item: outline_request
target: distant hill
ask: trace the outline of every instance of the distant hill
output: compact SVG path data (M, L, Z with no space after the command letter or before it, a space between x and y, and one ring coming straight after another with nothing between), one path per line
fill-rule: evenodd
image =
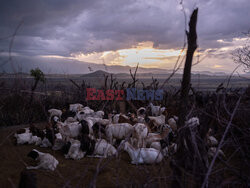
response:
M218 76L223 76L228 75L224 72L217 72L203 71L193 71L192 74L199 74L203 75Z
M112 74L114 78L121 79L129 79L131 78L130 73L115 73L117 74L107 72L102 70L97 70L97 71L81 75L80 77L87 78L103 78L105 74L106 75L110 75ZM221 79L219 78L227 76L225 73L221 72L215 72L215 73L207 71L203 71L201 72L196 72L192 73L192 79L196 79L215 78ZM156 79L165 79L169 77L170 75L171 74L167 72L163 73L152 73L148 72L150 73L137 73L137 78L142 79L152 79L152 77ZM182 74L180 73L175 73L172 79L180 79L182 78ZM134 73L133 70L132 73Z
M136 68L136 67L127 66L121 65L106 65L79 61L70 59L45 58L33 57L23 56L13 57L13 64L17 72L21 72L22 75L25 75L25 73L30 74L30 70L38 67L47 75L61 75L59 74L70 75L75 74L79 75L88 74L92 75L92 73L99 74L104 74L102 73L111 74L119 74L119 77L126 77L130 75L129 71L132 70L133 74ZM170 70L158 68L144 68L139 66L138 70L137 72L138 76L146 77L153 76L157 75L159 76L168 75L173 72L170 68ZM214 76L224 76L228 74L221 72L198 71L192 71L192 74L196 74ZM3 73L13 73L12 65L8 63L1 67ZM178 74L182 74L183 69L181 69L175 73ZM104 72L96 72L100 70ZM249 76L249 73L245 75Z
M69 59L45 58L33 57L23 56L13 58L13 64L16 69L16 71L29 74L30 70L38 67L46 74L83 74L92 73L92 71L96 71L101 70L108 73L118 74L119 73L125 73L129 74L129 72L130 68L134 73L136 67L127 66L121 65L106 65L80 61ZM155 68L144 68L139 65L138 72L139 73L152 73L156 74L161 73L165 73L169 71L165 69ZM12 67L10 63L6 63L1 67L3 72L9 73L13 73L13 71Z
M127 77L131 75L127 73L118 73L114 75L117 75L115 76L122 78L123 77Z
M98 70L98 71L93 72L81 75L81 77L87 78L94 77L103 77L105 75L110 75L112 74L114 77L119 78L129 78L131 77L130 73L115 73L117 74L110 73L102 70ZM167 73L163 74L153 73L155 74L151 73L137 73L137 77L140 78L147 77L151 78L152 76L154 77L165 76L169 74ZM133 71L132 74L134 73Z
M82 75L81 77L103 77L105 75L110 75L110 73L100 70L86 74Z

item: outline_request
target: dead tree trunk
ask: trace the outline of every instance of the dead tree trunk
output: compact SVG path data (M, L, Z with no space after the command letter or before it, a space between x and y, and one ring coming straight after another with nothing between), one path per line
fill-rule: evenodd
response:
M189 26L189 31L186 31L188 42L188 46L183 76L181 90L181 96L179 108L178 134L178 138L177 143L178 147L177 152L174 158L171 162L171 166L173 170L173 176L172 187L183 187L184 172L188 172L188 174L192 174L193 181L191 180L198 188L202 182L205 171L206 173L207 165L207 160L205 147L201 140L201 135L198 131L198 127L193 127L185 126L185 122L187 117L188 111L188 96L190 88L191 72L192 63L193 55L197 47L197 37L196 28L197 22L198 8L193 11L190 19ZM187 178L190 180L190 177Z
M178 128L184 126L185 119L187 112L188 94L190 89L191 71L193 55L197 47L197 38L196 27L197 19L198 9L195 9L192 14L190 19L189 26L189 31L190 32L186 31L188 42L188 47L187 51L185 64L182 82L181 91L181 102L179 110L179 117Z

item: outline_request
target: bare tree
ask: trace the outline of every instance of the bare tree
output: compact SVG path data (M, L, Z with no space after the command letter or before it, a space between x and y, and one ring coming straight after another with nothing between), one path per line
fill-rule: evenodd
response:
M232 53L234 62L238 64L243 65L245 69L246 72L250 71L250 30L247 34L246 32L247 40L247 41L243 47L238 48Z
M203 174L207 171L208 163L207 155L205 147L201 141L205 136L204 132L206 132L205 127L198 130L198 127L192 127L192 128L188 125L186 126L185 122L186 122L188 115L189 93L191 85L190 83L191 77L191 70L193 58L194 53L197 48L197 37L196 28L198 12L198 8L193 11L190 19L189 26L189 31L186 31L188 42L188 46L183 76L182 80L181 91L181 97L179 109L178 134L178 138L177 143L178 147L176 157L175 155L174 160L171 161L171 165L173 170L173 178L172 187L183 187L182 179L187 173L192 175L193 180L196 184L196 186L201 186L203 179Z
M131 68L130 71L130 75L133 81L133 82L129 84L129 87L133 86L131 87L135 88L136 82L139 80L135 78L137 77L136 76L139 65L139 63L138 63L135 70L134 74L132 74Z
M45 77L43 72L38 68L30 70L30 73L32 77L34 77L35 82L33 86L32 85L32 90L33 92L36 88L39 81L43 83L45 82Z

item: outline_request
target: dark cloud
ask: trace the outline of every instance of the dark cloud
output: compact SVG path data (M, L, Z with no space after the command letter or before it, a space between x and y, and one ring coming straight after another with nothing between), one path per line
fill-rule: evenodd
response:
M184 18L180 5L177 0L171 0L167 1L163 0L125 0L93 0L89 1L85 0L28 0L24 1L16 0L9 0L1 3L0 10L0 38L12 34L19 22L23 20L23 24L18 33L12 50L21 54L30 55L62 55L67 56L71 53L76 53L82 51L86 53L96 51L115 50L130 47L138 42L147 41L154 41L154 47L175 48L179 48L182 46L184 34ZM217 48L225 45L216 41L222 39L229 41L240 33L249 29L250 8L250 4L249 0L209 0L201 0L199 1L192 0L183 2L188 19L192 10L195 6L199 7L198 29L199 39L199 44L201 48ZM6 51L8 47L8 40L0 40L0 49Z

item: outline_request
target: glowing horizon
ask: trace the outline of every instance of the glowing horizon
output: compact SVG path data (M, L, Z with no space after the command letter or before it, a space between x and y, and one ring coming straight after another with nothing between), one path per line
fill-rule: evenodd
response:
M86 54L82 52L78 53L72 53L69 57L56 55L45 55L39 57L48 58L57 58L75 60L82 62L110 65L115 65L128 66L135 67L139 63L140 67L147 68L151 68L172 69L179 55L181 55L182 59L186 52L186 50L182 51L181 49L165 49L155 48L153 42L149 41L144 41L146 42L141 42L126 49L121 49L113 51L109 51L86 53ZM196 63L198 59L205 59L193 68L196 70L203 71L207 70L212 71L220 71L229 72L233 69L231 67L235 65L230 58L230 52L237 47L240 47L245 39L243 38L234 38L231 42L220 40L216 42L226 44L219 48L210 48L202 51L199 49L195 52L194 57L194 63ZM226 58L219 57L226 54Z

